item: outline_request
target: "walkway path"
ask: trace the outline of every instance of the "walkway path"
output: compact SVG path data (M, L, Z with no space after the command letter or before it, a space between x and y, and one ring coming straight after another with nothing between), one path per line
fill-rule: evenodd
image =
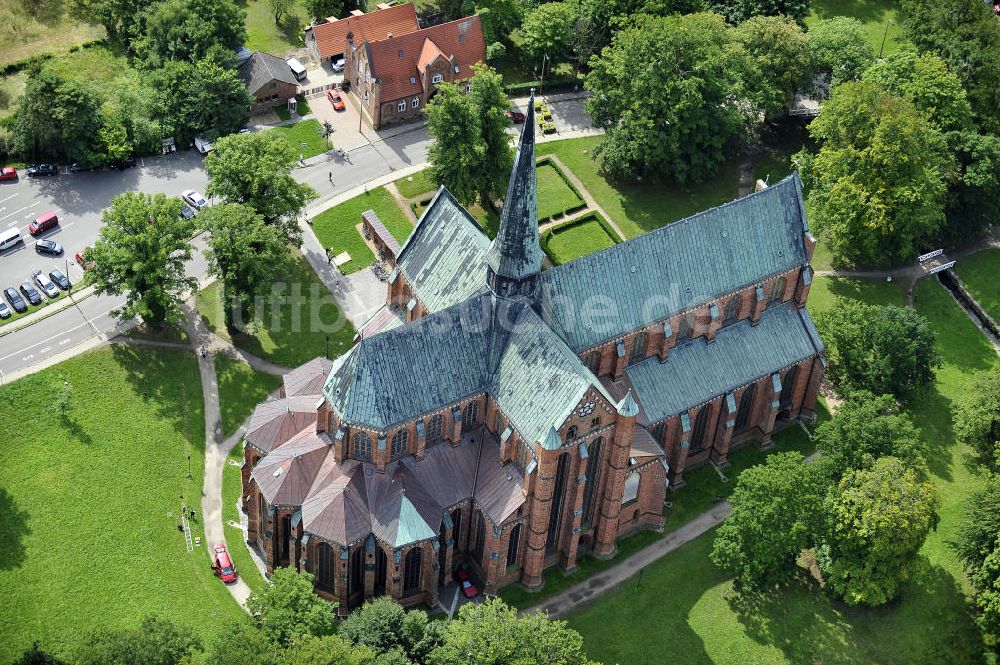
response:
M589 209L600 213L619 236L623 240L629 238L617 225L613 219L597 202L586 187L573 171L569 168L553 153L547 156L561 169L565 176L569 179L579 192Z
M538 605L522 611L522 614L540 612L554 619L563 617L624 583L644 568L683 545L700 536L719 525L731 511L732 507L728 502L721 502L714 507L666 535L661 539L625 559L617 565L591 577Z

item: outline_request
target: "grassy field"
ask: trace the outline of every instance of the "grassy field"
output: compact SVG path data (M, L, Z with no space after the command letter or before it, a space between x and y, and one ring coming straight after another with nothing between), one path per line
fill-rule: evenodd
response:
M886 305L906 305L906 298L902 286L897 282L888 282L862 279L817 276L813 281L808 298L808 308L811 313L815 314L829 308L839 299L861 300L868 303Z
M431 177L429 169L425 169L412 175L396 180L394 183L402 197L409 199L416 198L424 194L430 194L436 191L438 187Z
M241 465L243 460L242 445L237 445L231 453L223 470L223 486L222 491L224 528L227 546L239 574L252 590L257 591L261 590L266 586L266 582L254 562L245 542L243 530L234 524L239 524L239 516L237 505L242 489Z
M597 217L598 213L590 213L581 218L553 228L551 233L545 233L542 242L543 248L555 265L560 265L595 251L613 246L615 241L598 221Z
M738 194L738 169L735 162L722 164L716 177L702 184L684 187L675 184L652 181L640 183L611 183L598 171L599 165L594 159L593 152L601 140L600 136L542 143L536 146L538 157L553 153L578 177L597 202L629 238L634 237L685 217L736 198Z
M391 234L403 245L412 229L410 222L390 192L384 187L379 187L342 203L320 214L313 219L312 228L322 245L330 250L333 257L346 250L352 259L338 268L345 275L369 266L374 260L373 253L356 227L361 223L361 214L368 209L374 210Z
M541 223L554 216L582 207L585 203L580 197L563 179L556 167L550 163L537 166L538 218Z
M880 50L885 35L884 54L892 53L907 42L905 36L897 0L811 0L811 12L805 19L806 28L813 26L821 20L839 16L846 16L857 19L864 24L865 35L876 51Z
M259 403L265 401L270 394L278 389L282 382L282 377L256 371L244 362L224 354L217 354L214 359L217 377L223 432L223 437L228 437L234 433Z
M19 99L23 93L26 85L27 77L27 73L23 71L0 77L0 120L11 115L16 111Z
M245 8L247 14L246 21L247 35L246 48L253 50L259 50L281 57L289 57L292 50L303 47L303 27L309 23L308 14L300 2L293 2L289 11L283 18L280 25L276 25L270 3L266 0L243 0L236 3Z
M7 662L37 639L43 647L64 655L97 620L113 625L135 625L145 613L156 613L193 627L205 638L242 612L210 570L208 557L203 548L187 554L183 537L176 529L182 494L194 507L200 503L203 465L204 421L200 379L192 352L117 345L85 354L1 388L0 430L11 433L0 448L0 612L0 662ZM67 380L72 395L64 414L53 405ZM202 534L199 509L194 535Z
M596 660L625 664L648 662L649 653L658 653L664 662L729 664L756 663L973 663L982 661L981 639L967 607L968 586L951 546L964 501L979 482L968 464L969 451L955 441L950 429L950 401L963 390L966 381L976 372L996 365L996 353L936 280L927 279L917 287L917 309L930 320L937 333L945 363L932 390L912 402L908 409L930 447L930 472L942 498L941 521L924 546L925 566L894 603L879 609L851 608L832 600L804 581L788 589L748 599L734 592L731 581L707 560L714 534L706 534L646 569L640 589L632 582L570 617L570 625L583 633L588 655ZM816 279L809 304L814 311L828 307L838 298L856 297L872 302L903 302L899 286L873 282ZM632 639L636 633L649 636L643 641ZM669 598L669 611L664 611L664 598Z
M296 95L296 111L297 115L302 116L309 115L312 111L308 101L301 95ZM291 120L291 114L289 113L287 105L283 106L279 106L274 108L275 114L283 121Z
M92 26L72 20L68 15L69 4L60 1L22 2L18 0L0 0L0 66L44 53L60 54L86 42L101 39L106 35L103 27Z
M287 367L295 367L325 353L328 338L330 358L338 356L352 345L355 332L350 322L343 316L328 290L318 279L304 257L295 251L291 265L283 281L275 284L275 298L264 306L257 318L258 327L252 333L236 331L226 328L222 299L222 284L218 281L197 294L198 310L209 329L247 352Z
M320 134L322 127L316 119L308 119L289 125L275 127L265 131L276 132L285 138L294 151L306 158L320 154L330 149L330 142Z
M997 278L997 269L1000 264L1000 249L990 248L979 252L961 260L956 263L954 270L976 300L994 320L1000 320L1000 282Z

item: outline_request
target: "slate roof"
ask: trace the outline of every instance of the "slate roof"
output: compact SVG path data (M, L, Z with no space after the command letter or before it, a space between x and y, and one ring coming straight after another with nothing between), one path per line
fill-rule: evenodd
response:
M477 222L445 188L441 187L424 212L398 255L397 266L416 291L420 300L430 312L437 311L464 301L474 294L485 290L486 269L484 261L490 242Z
M714 343L708 344L703 336L671 350L667 362L662 363L654 357L628 367L626 373L639 398L649 422L654 423L682 412L709 399L733 390L757 378L771 374L792 364L823 352L823 344L806 309L781 305L765 310L756 326L745 320L718 330Z
M368 51L368 60L372 76L381 83L380 98L383 102L421 94L423 90L421 55L427 49L432 55L435 48L460 69L452 74L452 80L466 80L473 76L472 64L485 61L486 47L479 15L475 15L404 34L394 32L392 38L368 36L364 46ZM427 41L433 42L433 47L426 45ZM360 43L356 36L355 43ZM409 81L414 76L414 83Z
M237 73L246 85L248 92L253 95L272 80L290 84L297 87L298 84L287 63L284 59L256 50L252 55L238 66Z
M807 228L798 175L794 174L768 188L541 273L541 308L543 319L577 352L689 308L807 262L804 238ZM581 313L589 310L599 297L613 306L613 315L601 316L599 321L588 327Z
M323 357L317 357L298 367L283 376L283 382L285 397L306 396L313 396L314 401L319 399L324 384L333 366L333 361Z
M375 11L361 16L350 16L324 24L317 25L312 28L319 52L321 57L325 58L344 53L348 47L347 34L352 33L354 44L361 45L364 41L385 39L389 33L397 35L413 32L419 29L415 10L412 2Z

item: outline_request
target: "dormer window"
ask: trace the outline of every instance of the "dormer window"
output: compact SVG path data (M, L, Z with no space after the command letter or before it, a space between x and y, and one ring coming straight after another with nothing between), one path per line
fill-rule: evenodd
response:
M411 76L409 79L410 84L416 84L416 78L415 76Z
M398 53L398 57L401 59L405 58L404 57L404 52L403 50L399 50Z
M431 80L431 81L434 85L443 81L443 75L439 74L434 74Z
M460 66L458 65L454 65L453 69L454 73L458 74L460 70Z
M464 34L460 34L459 37L459 43L464 43Z

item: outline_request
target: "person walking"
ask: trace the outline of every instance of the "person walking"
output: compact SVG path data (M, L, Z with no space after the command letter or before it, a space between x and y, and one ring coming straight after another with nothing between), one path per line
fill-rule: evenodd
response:
M328 172L328 177L329 181L332 185L333 182L332 177L332 171L330 172Z

